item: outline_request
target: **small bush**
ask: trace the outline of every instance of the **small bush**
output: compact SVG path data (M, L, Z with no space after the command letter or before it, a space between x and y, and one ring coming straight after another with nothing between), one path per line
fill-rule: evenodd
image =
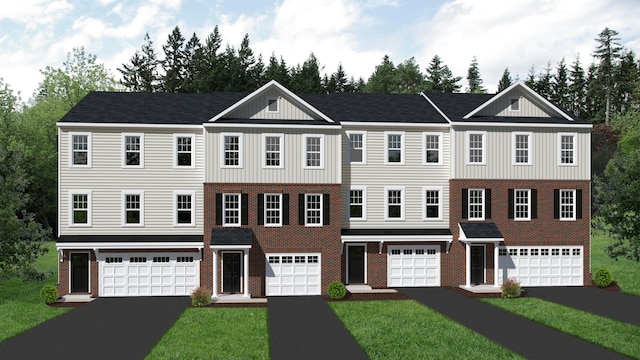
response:
M601 287L605 287L609 286L612 282L612 277L610 272L606 269L602 268L597 271L592 277L597 286Z
M335 300L339 300L343 298L346 294L346 288L344 284L339 281L334 281L329 285L328 289L328 293L331 298Z
M203 307L208 305L211 301L211 292L207 290L200 287L199 287L195 289L194 290L191 295L192 302L192 306L197 307Z
M41 289L40 294L41 299L47 304L52 304L56 302L58 298L58 292L56 287L52 285L46 285Z
M520 282L513 278L509 278L503 282L501 289L502 289L502 298L510 299L520 297L521 293L521 287Z

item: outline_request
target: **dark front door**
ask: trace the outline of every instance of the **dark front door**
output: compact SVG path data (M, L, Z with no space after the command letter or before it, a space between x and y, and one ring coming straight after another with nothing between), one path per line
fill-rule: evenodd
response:
M348 246L348 281L350 284L363 283L365 282L365 246Z
M89 292L89 253L71 253L71 292Z
M484 283L485 254L485 250L483 246L471 246L471 284L479 284Z
M223 270L223 292L232 293L236 293L240 292L241 270L241 253L232 253L228 252L222 254Z

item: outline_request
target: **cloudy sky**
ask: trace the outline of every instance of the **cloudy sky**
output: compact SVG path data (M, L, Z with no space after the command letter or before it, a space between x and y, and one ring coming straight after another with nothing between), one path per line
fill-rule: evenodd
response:
M597 0L576 2L571 0L291 0L57 0L0 0L0 77L26 101L43 78L39 71L49 65L59 68L72 48L83 46L118 77L117 68L127 61L142 44L145 32L149 32L159 54L170 32L177 24L187 38L194 32L203 40L218 24L224 43L238 47L245 33L249 33L252 49L266 59L273 53L284 58L289 65L301 64L313 51L326 72L333 72L341 61L348 75L367 78L386 53L397 64L413 56L423 70L437 53L456 75L464 78L472 57L476 55L485 86L493 92L504 69L508 66L512 74L524 79L532 65L540 72L550 60L553 67L564 56L570 64L578 53L584 66L591 62L597 34L607 26L618 31L625 47L638 53L640 49L639 3L635 0Z

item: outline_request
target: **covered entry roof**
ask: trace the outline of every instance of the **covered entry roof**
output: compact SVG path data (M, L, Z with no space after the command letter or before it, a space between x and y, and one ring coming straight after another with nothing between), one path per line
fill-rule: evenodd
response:
M492 241L492 242L504 240L503 236L497 226L494 222L464 222L459 224L460 230L460 234L459 239L462 241L474 241L478 242L485 241Z
M253 233L252 229L248 228L212 228L211 245L213 247L219 247L221 246L228 247L232 246L237 247L250 247L252 242L253 237Z

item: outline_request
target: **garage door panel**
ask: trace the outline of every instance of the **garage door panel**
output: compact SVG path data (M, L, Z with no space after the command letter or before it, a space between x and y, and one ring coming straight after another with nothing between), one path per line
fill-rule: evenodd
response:
M390 245L388 248L388 286L393 287L440 286L440 255L439 250L440 246L436 245Z
M582 246L553 246L549 247L500 247L499 265L500 285L506 278L515 277L524 286L583 286L583 259L581 255L583 251Z
M306 295L321 295L321 276L320 253L295 253L273 254L266 254L266 266L265 291L267 296Z

